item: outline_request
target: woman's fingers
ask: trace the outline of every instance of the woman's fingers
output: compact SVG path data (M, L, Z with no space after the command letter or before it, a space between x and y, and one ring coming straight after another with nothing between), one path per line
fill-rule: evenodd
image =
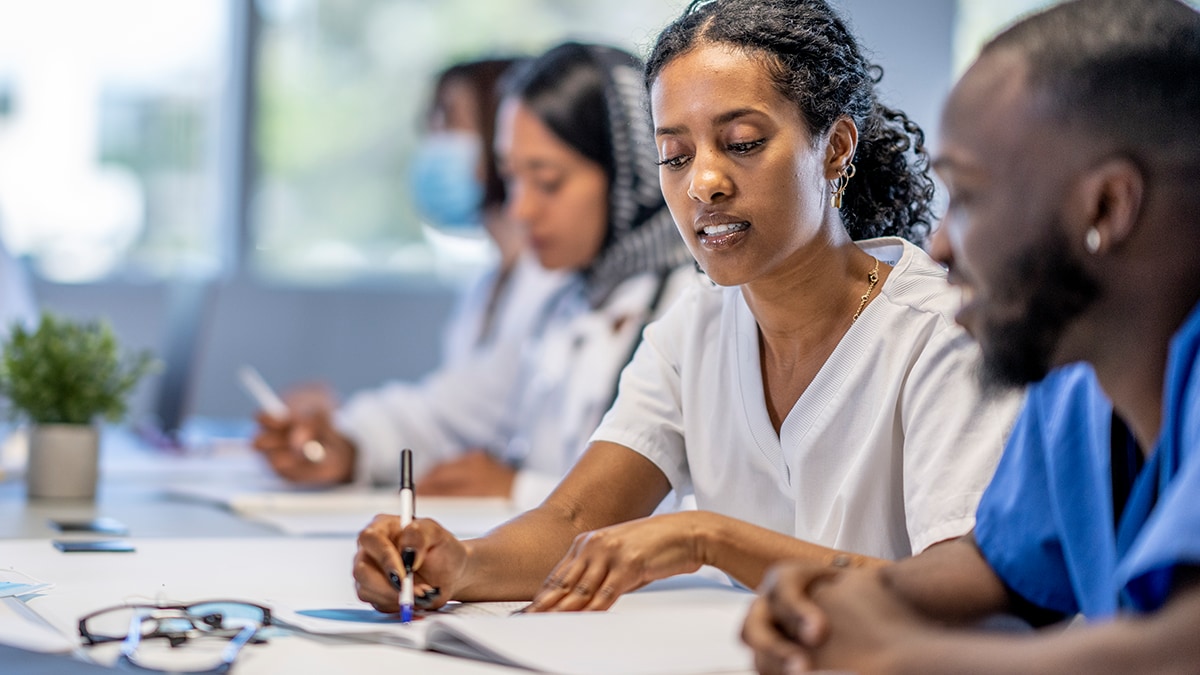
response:
M619 569L609 569L604 577L596 583L591 600L580 609L586 611L607 611L621 595L641 585L631 580L628 570Z
M306 415L294 414L280 420L262 413L256 417L261 428L251 444L262 453L274 471L289 481L312 484L331 484L348 481L352 478L356 450L348 439L339 434L332 426L328 412Z
M399 604L398 595L386 574L374 559L360 549L355 555L353 569L356 593L359 599L371 604L376 610L387 613L394 613L399 611Z
M579 560L576 566L578 573L574 575L573 581L562 588L557 600L553 606L546 604L541 605L541 611L577 611L585 609L597 595L602 587L609 588L603 585L608 575L608 565L602 560L584 558Z
M526 611L533 612L550 611L555 608L564 596L571 592L582 575L586 565L580 560L580 554L587 535L580 535L564 557L549 574Z
M386 575L396 574L403 578L404 570L399 549L395 543L402 531L399 517L385 514L375 516L373 520L358 536L358 552L369 559Z
M594 533L587 533L576 538L569 552L550 575L537 595L529 611L560 611L607 610L621 594L640 584L633 566L622 559L620 546L616 548L599 542Z
M423 598L422 608L436 608L444 605L449 598L449 594L442 595L441 587L459 573L453 561L462 556L454 556L453 552L460 552L461 544L434 521L426 519L415 520L407 527L401 527L399 516L380 514L360 533L354 567L354 574L358 596L381 611L398 612L398 587L405 574L401 551L406 548L414 548L414 589L417 595ZM447 555L437 556L441 551L447 551Z

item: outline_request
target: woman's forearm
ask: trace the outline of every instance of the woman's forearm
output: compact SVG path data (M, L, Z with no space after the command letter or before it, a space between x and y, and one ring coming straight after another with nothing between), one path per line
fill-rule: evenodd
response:
M670 487L661 471L643 456L619 445L599 442L592 444L567 476L542 505L502 525L483 537L465 542L467 553L466 569L455 600L518 600L531 599L580 534L648 515L669 491Z
M467 551L467 564L462 586L454 599L466 601L511 600L527 600L533 597L546 577L566 552L576 536L582 532L569 514L552 504L544 504L509 521L480 538L464 541Z

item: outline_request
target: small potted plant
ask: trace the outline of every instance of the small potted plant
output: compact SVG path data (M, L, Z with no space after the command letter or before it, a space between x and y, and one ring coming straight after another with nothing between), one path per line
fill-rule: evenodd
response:
M44 312L35 331L14 324L0 359L0 392L9 400L12 414L30 423L29 456L26 473L27 495L33 498L94 498L98 474L99 434L96 424L100 420L119 421L126 413L126 398L139 380L154 367L155 362L148 351L122 357L112 328L104 321L75 321Z

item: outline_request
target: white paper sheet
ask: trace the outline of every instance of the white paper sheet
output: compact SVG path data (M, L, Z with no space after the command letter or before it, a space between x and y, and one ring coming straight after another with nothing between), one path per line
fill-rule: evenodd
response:
M504 618L488 617L450 617L429 626L425 639L431 650L525 668L568 675L607 675L615 672L630 675L677 675L703 673L743 672L753 667L751 651L738 638L749 597L743 603L724 603L722 607L693 608L686 611L655 609L585 613L529 614Z
M223 506L247 519L266 524L290 535L305 536L330 536L355 535L379 513L399 513L399 496L395 491L348 488L317 490L287 485L276 479L265 479L252 483L216 484L175 484L167 487L167 493L178 498L202 501ZM422 497L417 500L417 516L436 519L442 526L459 537L477 537L519 513L508 499L491 498Z
M0 643L33 651L47 653L67 653L76 647L75 639L69 638L49 625L15 598L0 599Z

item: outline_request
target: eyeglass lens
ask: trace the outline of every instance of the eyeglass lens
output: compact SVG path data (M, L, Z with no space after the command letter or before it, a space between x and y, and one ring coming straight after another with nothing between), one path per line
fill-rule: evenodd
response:
M228 601L199 602L181 607L160 607L149 605L120 606L100 611L81 620L81 633L99 641L123 640L130 631L131 622L135 615L144 616L158 609L179 609L184 615L173 617L168 614L159 614L156 621L142 621L140 625L141 635L147 637L191 630L236 630L248 624L261 626L269 623L269 614L262 608L251 604Z

